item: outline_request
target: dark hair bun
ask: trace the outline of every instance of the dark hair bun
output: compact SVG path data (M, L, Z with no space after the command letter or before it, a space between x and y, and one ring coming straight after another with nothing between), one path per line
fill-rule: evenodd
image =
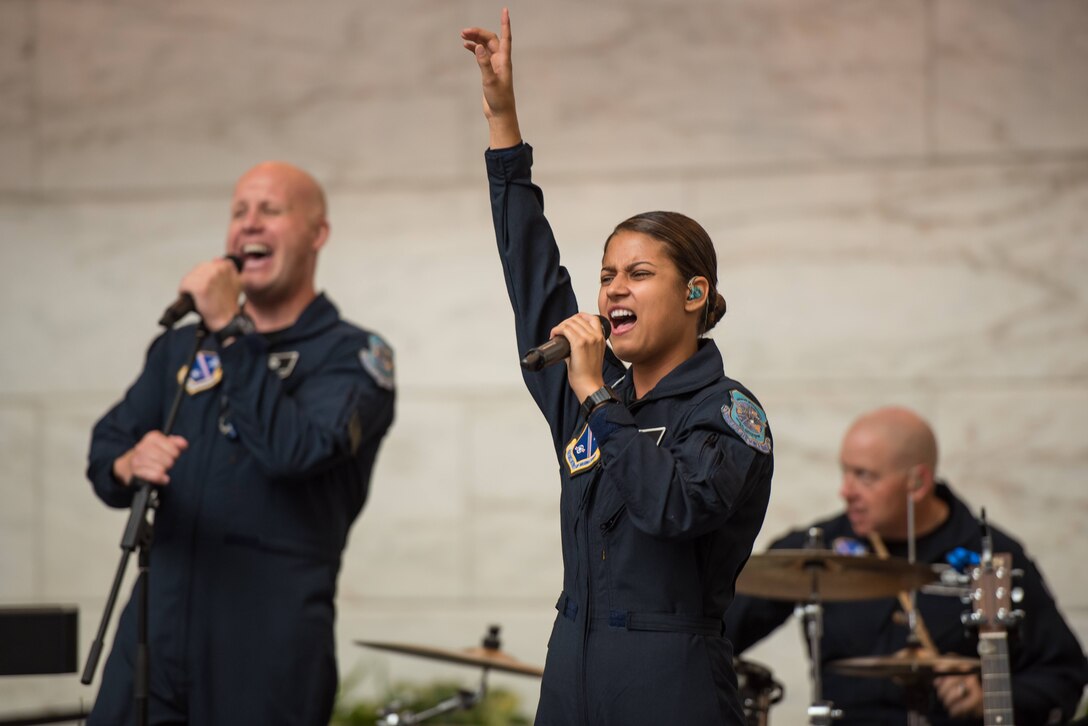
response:
M709 332L719 322L726 312L727 307L725 299L721 294L716 292L712 307L707 314L705 332ZM708 301L708 305L711 303Z

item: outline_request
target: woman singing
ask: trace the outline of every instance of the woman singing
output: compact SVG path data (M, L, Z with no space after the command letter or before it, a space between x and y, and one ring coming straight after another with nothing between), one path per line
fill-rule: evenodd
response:
M513 90L509 14L503 10L500 35L476 27L462 31L464 46L474 54L482 73L484 110L489 126L490 149L486 152L494 225L508 291L515 313L519 351L558 335L570 343L569 364L524 374L527 386L548 421L561 470L561 515L564 581L549 646L536 723L560 726L676 724L695 726L743 723L730 644L722 635L722 617L733 597L736 577L749 556L766 511L773 467L771 432L760 404L749 390L723 373L723 362L714 341L702 337L725 313L725 301L718 291L716 253L706 232L694 221L676 212L647 212L620 222L605 241L597 305L611 326L611 351L598 316L580 313L568 275L543 212L543 193L531 181L532 149L521 140Z

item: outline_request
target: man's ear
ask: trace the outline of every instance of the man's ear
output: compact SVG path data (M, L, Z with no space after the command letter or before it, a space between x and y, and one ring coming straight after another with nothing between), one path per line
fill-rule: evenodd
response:
M917 502L929 496L935 486L935 482L933 472L925 464L916 464L909 469L908 476L909 477L908 484L912 497Z
M314 252L321 250L328 239L330 232L330 226L327 219L321 219L316 225L315 235L311 246Z

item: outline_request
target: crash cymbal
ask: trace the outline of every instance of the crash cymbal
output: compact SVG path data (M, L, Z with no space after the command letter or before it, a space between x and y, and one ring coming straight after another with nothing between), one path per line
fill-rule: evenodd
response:
M544 672L541 668L522 663L500 650L486 647L476 647L453 651L418 645L358 640L354 642L359 645L398 653L486 668L530 676L541 677Z
M949 674L960 674L978 672L980 668L980 659L953 654L935 655L921 651L908 649L892 655L859 657L832 661L827 666L830 671L847 676L877 678L930 679Z
M737 591L746 595L797 602L808 601L812 593L814 576L821 601L846 601L893 597L899 592L914 589L924 584L936 581L938 576L928 564L914 564L895 558L883 559L869 555L844 555L822 550L774 550L752 556L738 577Z

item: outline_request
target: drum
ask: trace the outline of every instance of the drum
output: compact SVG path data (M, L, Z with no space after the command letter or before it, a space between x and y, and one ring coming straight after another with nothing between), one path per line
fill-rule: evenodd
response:
M769 726L769 711L771 706L781 701L784 694L784 686L774 679L770 669L753 661L735 658L734 665L747 726Z

